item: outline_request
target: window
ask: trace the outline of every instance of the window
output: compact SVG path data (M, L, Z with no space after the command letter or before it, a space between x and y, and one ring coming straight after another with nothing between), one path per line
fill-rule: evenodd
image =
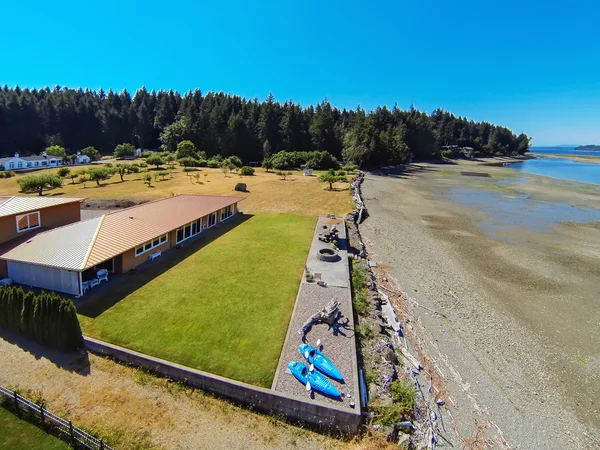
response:
M27 167L32 167L32 163L31 162L27 162Z
M17 166L18 168L22 168L22 162L18 162Z
M201 225L201 219L198 219L185 225L181 227L176 230L176 243L179 243L188 239L200 233L202 228Z
M221 212L221 218L220 220L222 221L232 216L233 214L233 205L231 205L227 207L222 209Z
M215 225L216 223L216 212L211 214L208 217L208 228L209 228Z
M41 161L41 164L42 166L46 166L47 165L47 161Z
M135 256L138 256L155 248L164 243L168 241L168 234L164 234L152 240L150 240L142 244L135 248Z
M11 162L9 166L10 166L10 169L14 169L15 164L13 163L15 162Z
M32 229L39 228L40 226L40 216L39 211L34 212L16 216L17 232L21 232Z

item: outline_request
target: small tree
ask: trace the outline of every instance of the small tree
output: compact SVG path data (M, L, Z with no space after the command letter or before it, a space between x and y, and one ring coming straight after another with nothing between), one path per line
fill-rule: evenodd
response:
M178 160L179 164L185 167L197 167L201 164L199 160L192 157L184 157L179 159Z
M135 147L131 144L127 143L123 143L116 146L114 152L114 157L119 158L117 159L136 155L135 154Z
M221 170L226 178L228 173L230 169L229 163L228 165L225 161L223 161L220 166Z
M231 156L223 160L230 166L230 170L232 170L235 168L240 168L244 165L243 164L240 158L236 156Z
M273 169L273 164L271 158L265 158L262 163L262 167L266 169L266 172L268 172Z
M161 165L165 162L163 158L159 155L157 154L153 154L146 159L146 163L150 165L155 165L157 169L159 169Z
M152 181L152 177L151 174L147 173L145 173L142 177L143 182L147 184L149 185L147 186L151 186Z
M64 178L68 177L68 176L70 173L71 172L69 168L65 167L62 167L58 169L57 174L59 177Z
M292 175L294 173L290 171L277 171L276 174L282 178L282 180L286 180L287 177Z
M89 157L91 161L99 161L101 158L100 152L95 148L93 146L89 146L81 150L81 153Z
M128 173L130 173L130 164L118 163L113 167L115 167L115 171L120 177L122 183L124 180L124 176Z
M324 182L329 183L329 187L328 190L333 190L333 185L337 182L346 182L348 181L345 175L337 175L333 173L331 171L318 177L318 181L320 182Z
M158 177L159 175L164 182L165 177L169 175L170 174L166 171L162 170L163 171L158 172Z
M168 153L163 156L163 158L164 162L169 163L171 163L176 160L175 156L176 155L172 153Z
M42 174L38 175L29 175L18 180L19 187L23 193L32 193L37 192L40 196L43 195L43 190L48 189L57 188L62 186L62 179L58 175L52 174Z
M139 165L134 163L135 164L128 165L127 168L127 172L129 173L133 173L137 174L137 178L139 179L139 174L141 170L140 169Z
M240 170L240 175L243 176L250 176L254 175L255 171L254 168L253 168L249 166L243 166Z
M195 146L190 140L185 140L178 143L177 146L176 157L178 160L182 158L191 158L198 159L198 155Z
M168 170L171 178L173 178L173 172L176 171L176 166L173 164L169 164L167 167Z
M75 184L75 180L80 176L76 173L72 172L68 174L67 174L66 178L67 178L71 180L71 184Z
M79 177L80 181L83 185L84 188L86 188L86 182L90 181L90 178L88 174L84 174Z
M62 146L58 145L53 145L46 148L45 151L47 155L57 156L59 157L66 158L66 151Z
M200 173L196 173L195 172L194 177L196 181L196 183L200 184Z
M110 178L113 173L111 169L106 167L94 167L89 170L88 175L90 180L96 182L99 187L102 181Z
M205 182L207 182L207 179L208 175L206 172L204 175Z

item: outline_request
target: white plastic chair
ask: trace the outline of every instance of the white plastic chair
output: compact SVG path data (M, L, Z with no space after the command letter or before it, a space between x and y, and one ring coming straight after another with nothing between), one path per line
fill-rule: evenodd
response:
M103 281L108 281L108 270L106 269L102 269L97 272L97 278L99 282L99 283Z

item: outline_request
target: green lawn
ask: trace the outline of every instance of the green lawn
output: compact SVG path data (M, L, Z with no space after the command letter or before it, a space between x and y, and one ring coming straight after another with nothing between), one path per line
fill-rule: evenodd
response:
M0 449L13 450L28 450L33 449L56 450L63 450L72 449L69 445L55 437L48 434L34 425L24 420L21 420L11 412L0 406Z
M170 252L176 261L156 261L171 266L168 270L156 274L139 272L124 282L143 284L135 290L122 285L101 300L111 306L104 310L97 305L80 309L80 320L85 334L148 354L244 382L270 387L276 368L313 234L316 218L296 215L264 213L227 223L219 230L211 230L192 244Z

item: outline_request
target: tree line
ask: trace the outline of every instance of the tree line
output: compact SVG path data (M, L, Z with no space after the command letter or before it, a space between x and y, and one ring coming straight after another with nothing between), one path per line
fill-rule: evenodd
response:
M188 140L209 157L216 155L240 157L244 162L261 161L280 151L294 152L327 151L336 158L372 166L418 160L438 159L444 151L459 154L465 148L476 156L523 154L529 149L529 137L524 134L517 135L507 128L486 122L475 122L440 109L428 114L413 107L409 109L379 107L372 111L341 109L332 106L326 99L314 106L303 107L291 100L279 103L271 93L264 101L216 92L189 91L183 95L172 90L148 91L142 86L133 96L125 90L119 93L113 91L72 89L62 87L31 89L4 86L0 91L0 154L6 156L18 152L24 154L36 153L54 145L65 147L71 153L91 146L106 154L112 153L119 144L128 143L143 149L159 149L174 153L181 141Z
M37 295L30 291L25 292L22 288L9 286L0 288L0 326L34 339L39 343L51 346L64 351L73 351L79 349L83 343L82 334L75 307L72 301L61 297L55 293L47 293L43 292Z

